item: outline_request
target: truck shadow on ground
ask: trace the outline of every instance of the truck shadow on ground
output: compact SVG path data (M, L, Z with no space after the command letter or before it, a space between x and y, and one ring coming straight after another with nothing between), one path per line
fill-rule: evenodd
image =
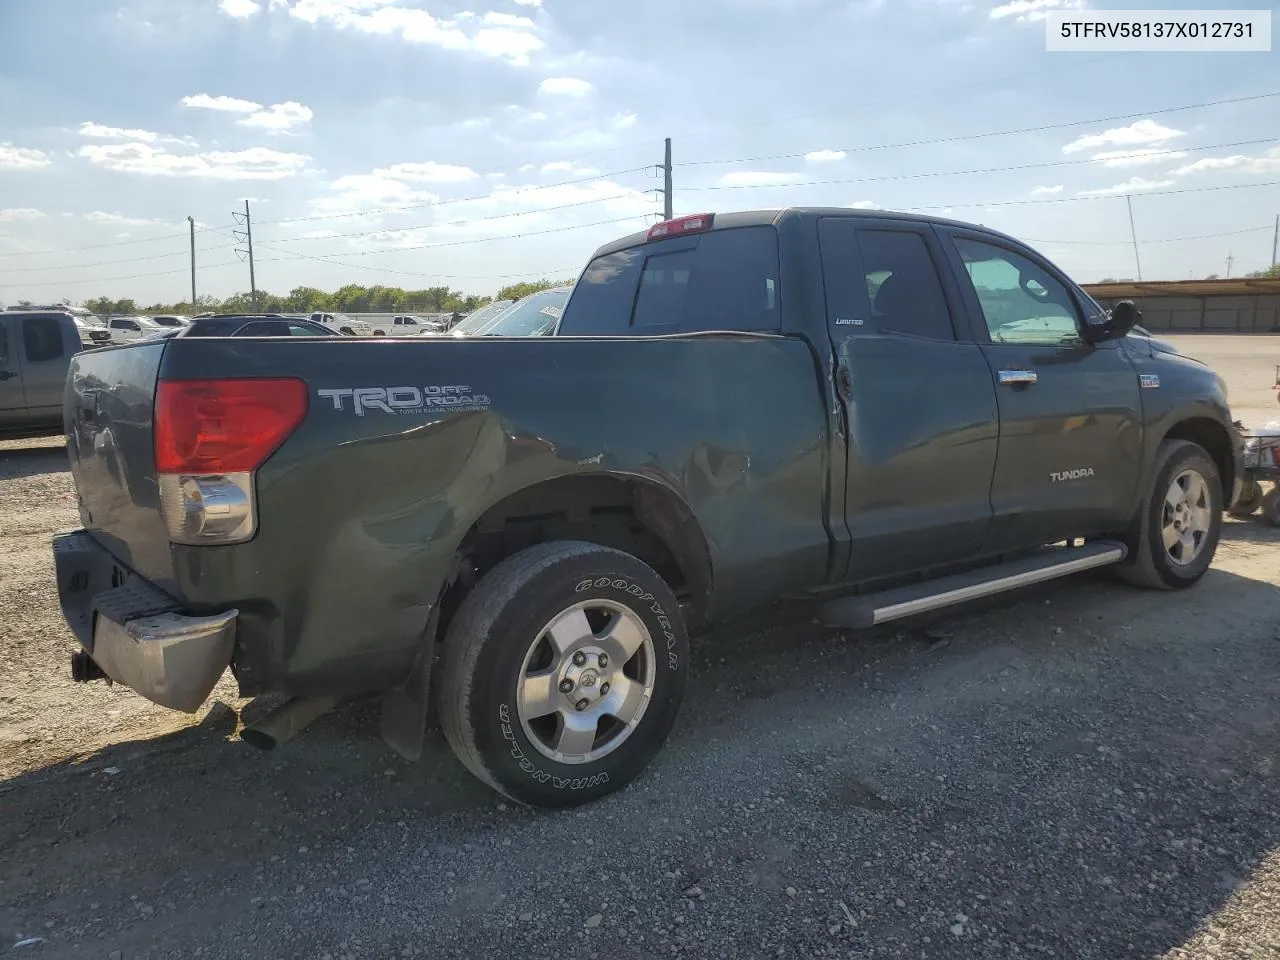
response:
M592 808L622 836L687 858L681 882L718 883L746 870L758 896L802 879L834 841L851 869L877 872L884 889L966 905L980 889L987 924L1005 935L1033 938L1057 955L1128 956L1127 943L1155 956L1186 941L1280 842L1280 783L1263 760L1280 749L1280 725L1271 705L1280 688L1277 587L1215 569L1194 592L1160 596L1120 587L1099 574L856 635L823 629L809 606L783 605L699 638L686 708L672 741L639 783ZM153 901L170 887L239 882L264 863L323 858L336 877L368 868L341 863L341 850L386 850L388 831L415 838L411 846L493 845L498 832L521 843L573 816L510 808L462 769L433 724L423 760L407 764L376 740L377 702L355 701L320 719L298 739L266 754L233 739L240 717L221 703L198 725L155 740L130 742L0 783L0 878L15 925L38 902L38 912L109 897L102 884ZM786 826L748 821L739 801L759 797L763 785L785 800ZM1230 667L1182 638L1208 597L1217 608L1202 613ZM915 922L878 914L861 925L859 936L910 938ZM1251 537L1254 527L1233 523L1231 538ZM1087 932L1098 952L1070 947ZM701 854L707 844L717 849L714 870ZM928 955L946 956L947 943L936 941ZM544 868L555 875L569 868L552 859ZM489 869L501 875L502 849ZM931 866L914 859L931 850Z

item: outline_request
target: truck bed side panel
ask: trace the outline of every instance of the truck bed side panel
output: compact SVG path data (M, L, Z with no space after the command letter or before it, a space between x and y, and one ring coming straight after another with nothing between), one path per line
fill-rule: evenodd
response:
M809 346L799 339L716 337L635 339L489 339L426 342L278 341L174 341L164 358L163 376L300 375L309 384L310 410L302 425L257 474L260 531L252 542L234 547L174 547L180 593L196 606L236 605L242 612L236 666L246 690L278 685L291 692L340 687L374 688L399 680L414 654L461 540L485 510L524 487L560 477L598 473L645 479L674 491L688 504L705 535L713 562L716 607L819 584L827 575L829 541L822 510L827 473L827 423ZM353 409L353 395L322 392L380 389L401 403L416 396L468 396L469 405Z

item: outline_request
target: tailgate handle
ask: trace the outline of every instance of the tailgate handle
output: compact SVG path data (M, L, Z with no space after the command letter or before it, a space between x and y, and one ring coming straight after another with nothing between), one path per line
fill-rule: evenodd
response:
M11 378L16 375L14 372L5 370L0 370L0 380L7 380Z

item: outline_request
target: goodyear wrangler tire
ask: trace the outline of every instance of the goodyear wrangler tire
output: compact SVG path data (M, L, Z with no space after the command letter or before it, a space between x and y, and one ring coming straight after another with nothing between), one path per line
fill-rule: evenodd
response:
M1199 581L1211 564L1220 538L1223 520L1224 502L1220 476L1216 464L1203 448L1189 441L1165 440L1157 451L1151 491L1145 499L1128 541L1130 554L1116 572L1125 580L1140 587L1170 590L1188 587Z
M447 631L439 701L441 728L457 756L473 774L514 801L541 807L574 807L615 791L636 777L663 745L675 722L684 692L688 655L687 633L672 591L656 572L632 555L586 542L560 541L533 546L504 560L485 575L462 602Z

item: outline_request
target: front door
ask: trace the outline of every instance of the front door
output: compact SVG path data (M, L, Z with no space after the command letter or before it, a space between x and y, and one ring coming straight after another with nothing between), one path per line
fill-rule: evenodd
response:
M19 429L28 418L19 355L21 347L20 336L20 324L16 316L0 314L0 433Z
M1140 473L1143 430L1138 373L1117 340L1091 345L1083 339L1082 303L1069 282L1033 251L983 233L940 228L952 268L963 290L975 336L981 338L998 397L1000 421L999 451L991 491L994 518L984 551L1018 549L1070 538L1118 532L1126 527Z
M941 246L929 226L915 222L833 216L818 221L829 329L836 358L837 385L847 423L847 463L844 498L851 550L845 580L856 581L891 575L971 557L978 551L991 523L990 487L997 450L997 406L995 392L980 346L958 332L952 315L964 316L957 285L941 265Z
M64 325L71 322L54 315L30 315L22 318L20 324L13 324L21 330L21 350L22 378L29 418L41 424L56 424L62 421L63 396L69 365L69 359L74 350L65 342Z

